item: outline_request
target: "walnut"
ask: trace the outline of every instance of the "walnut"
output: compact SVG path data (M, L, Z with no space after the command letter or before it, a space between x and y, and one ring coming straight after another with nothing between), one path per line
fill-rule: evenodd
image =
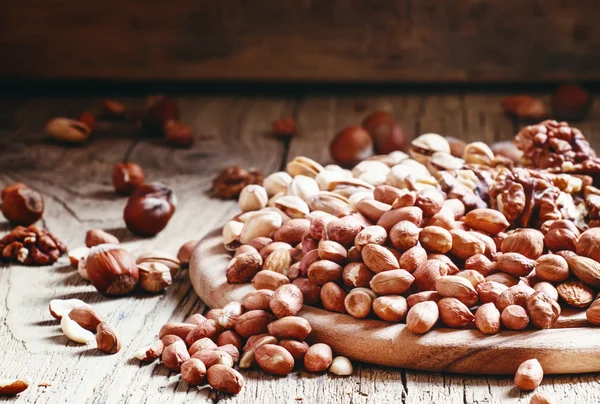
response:
M252 184L262 185L264 179L264 175L258 171L252 170L248 171L238 166L232 166L223 169L213 181L213 185L212 192L221 199L230 199L238 197L243 188L247 185Z
M16 262L34 266L48 265L56 262L59 257L66 252L66 246L52 234L45 230L32 225L28 227L18 226L10 233L0 240L1 260Z
M517 134L514 140L516 146L524 152L524 158L530 161L533 166L537 168L548 169L554 172L581 173L595 173L600 172L600 162L591 146L579 129L570 127L566 122L559 122L552 120L547 120L538 124L525 127Z

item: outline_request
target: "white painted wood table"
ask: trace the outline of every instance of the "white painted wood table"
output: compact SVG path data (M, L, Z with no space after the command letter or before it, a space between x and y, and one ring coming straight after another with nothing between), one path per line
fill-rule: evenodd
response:
M431 132L487 142L510 138L521 124L502 116L499 104L504 94L475 93L405 94L351 97L298 95L294 97L179 96L184 122L192 125L198 138L192 150L177 150L166 147L161 141L144 138L134 127L101 123L90 141L82 147L66 147L44 140L43 125L52 116L75 116L84 109L97 106L99 98L29 98L0 100L0 187L19 180L42 191L47 205L41 225L53 232L71 248L81 245L87 228L104 228L114 233L133 253L156 248L173 253L187 240L198 239L236 213L236 202L211 199L208 192L213 177L225 166L236 164L268 173L280 169L291 156L305 155L325 163L329 161L327 145L338 129L361 121L367 112L380 108L392 112L410 135ZM160 364L143 365L131 357L137 348L152 341L164 322L182 320L193 312L203 312L207 308L195 295L184 270L165 294L109 298L100 295L69 266L66 256L50 267L0 267L0 378L28 376L32 383L29 389L16 398L0 397L0 402L37 403L176 403L187 402L276 403L528 403L530 395L514 387L510 377L456 375L410 371L356 364L354 376L343 378L299 372L283 378L269 376L257 371L244 372L247 382L240 396L232 397L191 387ZM179 200L177 211L167 228L154 239L138 239L125 229L121 218L125 200L113 193L110 177L113 164L127 159L143 166L148 180L162 181L174 188ZM90 303L120 330L124 347L117 355L104 355L92 347L83 347L68 341L46 308L50 299L76 297ZM599 374L546 377L539 390L553 396L556 403L600 403ZM298 134L288 143L269 136L272 120L292 115L298 122ZM596 146L600 146L600 106L598 101L587 120L578 125ZM142 105L143 97L124 100L133 105ZM0 217L0 231L7 232L10 226Z

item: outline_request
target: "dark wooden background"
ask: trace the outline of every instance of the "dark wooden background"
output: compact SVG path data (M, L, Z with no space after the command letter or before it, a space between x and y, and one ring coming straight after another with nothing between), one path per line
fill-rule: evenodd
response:
M368 0L86 0L1 0L0 5L0 79L192 80L199 81L211 80L337 82L471 82L594 81L600 79L600 31L597 27L600 4L597 0L446 0Z

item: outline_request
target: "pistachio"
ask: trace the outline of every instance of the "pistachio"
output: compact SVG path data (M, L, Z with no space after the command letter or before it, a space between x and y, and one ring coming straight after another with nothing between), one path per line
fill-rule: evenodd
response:
M223 243L226 249L233 251L241 245L239 239L243 229L244 223L236 221L228 221L224 226L222 231Z
M261 185L251 184L244 187L241 192L239 197L238 204L242 212L255 211L259 210L266 207L268 200L268 196L266 190Z
M317 174L324 170L323 166L311 159L301 156L297 156L292 161L288 162L286 168L289 174L293 177L300 175L304 175L313 178L315 178Z
M271 197L279 193L283 193L287 192L288 185L292 182L292 178L287 172L279 171L271 174L264 179L263 186L266 191L268 196Z

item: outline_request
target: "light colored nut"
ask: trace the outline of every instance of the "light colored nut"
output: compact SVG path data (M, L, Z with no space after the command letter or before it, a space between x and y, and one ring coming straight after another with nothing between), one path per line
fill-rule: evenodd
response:
M509 305L502 310L501 319L503 325L507 328L513 330L521 330L525 328L529 323L529 318L526 311L522 306L516 305Z
M455 298L462 302L468 307L473 306L478 300L478 296L476 291L470 281L462 277L456 276L442 276L436 279L436 290L441 296Z
M476 286L476 290L478 294L479 300L483 303L493 303L495 304L498 298L504 291L508 290L508 286L494 281L489 281L485 280L487 281L481 283Z
M204 382L206 375L207 370L205 364L200 360L195 358L191 358L185 362L181 366L181 375L183 380L191 386L195 386L200 385Z
M450 153L450 146L447 140L443 137L434 133L426 133L414 139L411 143L410 155L414 159L423 164L427 164L431 156L436 152L441 152Z
M528 404L552 404L552 402L550 398L546 395L544 393L536 392L531 396L530 403Z
M405 292L411 286L415 279L408 271L401 269L396 269L377 273L371 280L369 284L372 290L379 295L399 295Z
M362 257L364 262L371 271L377 273L399 268L398 258L388 249L382 246L375 244L369 244L364 246L361 252Z
M121 348L121 344L120 339L116 330L109 324L105 322L101 322L97 327L96 333L96 337L97 347L100 351L111 354L117 353Z
M82 143L89 137L91 130L85 123L70 119L61 117L57 117L48 121L46 125L46 132L54 138L62 142L75 143Z
M268 373L278 375L286 375L292 371L295 362L293 356L284 348L278 345L272 344L266 344L257 348L255 352L255 360L261 369Z
M91 332L96 332L97 327L103 320L102 318L96 311L89 307L76 307L68 313L68 317L72 320L76 322L82 327Z
M241 303L233 301L225 305L217 314L216 320L219 325L225 329L231 329L234 325L240 315L244 314L244 309Z
M252 216L244 225L239 236L239 240L243 245L258 237L270 237L270 235L282 225L283 220L281 216L275 212L269 211L259 211Z
M439 315L443 323L450 327L456 328L463 327L470 323L474 320L474 317L467 306L458 299L450 297L445 297L440 300L437 303L439 311Z
M0 379L0 396L7 396L16 395L24 391L29 387L30 381L26 378L21 378L19 379Z
M407 300L402 296L381 296L373 301L373 312L380 318L389 322L400 322L406 317L408 310Z
M252 285L257 289L266 289L275 290L282 285L289 284L290 282L289 278L285 275L272 271L259 271L252 279Z
M543 370L540 363L537 359L529 359L521 364L517 370L514 380L515 381L515 385L523 390L529 391L533 390L538 387L541 383L543 378Z
M279 171L281 172L276 172L269 175L263 180L263 185L269 197L271 197L279 193L283 193L287 192L288 186L292 182L292 178L287 172Z
M365 318L370 314L372 307L374 295L370 289L364 288L355 288L350 291L346 297L344 301L344 305L347 312L352 316L356 318Z
M500 312L493 303L489 302L482 305L478 308L475 314L475 325L482 333L492 335L490 334L495 334L499 331L500 327Z
M252 345L248 347L244 346L244 353L241 358L239 364L240 369L250 368L254 362L255 358L255 353L256 349L266 344L277 344L277 339L270 335L265 335L256 339ZM247 342L250 343L250 338Z
M64 315L61 319L61 328L63 332L70 340L83 344L87 344L96 339L93 333L87 330L82 327L76 322L70 319L68 315Z
M308 372L320 372L324 371L330 367L332 363L333 359L332 358L333 354L331 348L327 345L322 343L318 343L311 346L308 350L304 358L304 366Z
M261 185L251 184L244 187L241 192L239 197L238 204L242 212L255 211L259 210L266 207L268 200L268 196L266 190Z
M135 357L141 361L147 363L152 362L161 357L164 348L164 344L160 339L155 342L145 347L140 348L139 350L134 353L134 357Z
M80 247L72 249L68 253L68 255L71 265L76 268L78 267L80 261L85 259L89 253L90 249L91 248L85 247Z
M323 307L327 310L337 312L344 313L346 312L344 302L347 294L342 287L333 282L327 282L321 287L320 296Z
M372 222L376 222L380 219L383 214L391 210L391 205L373 199L363 198L356 205L356 210Z
M436 323L439 317L439 310L436 302L426 301L417 304L410 308L406 317L406 325L408 330L417 334L423 334L429 331Z
M341 356L336 356L333 360L328 372L335 374L339 376L349 376L353 374L353 368L352 364L348 358Z
M490 166L495 158L494 154L489 147L485 143L481 142L473 142L466 145L463 154L463 158L467 164L473 164Z
M183 322L187 323L199 325L206 321L206 317L199 313L195 313L191 315Z
M296 196L290 195L285 195L276 199L273 204L275 207L279 209L285 214L291 218L303 218L307 216L310 212L309 204L300 198Z
M274 315L279 318L290 316L294 316L302 309L303 303L303 295L301 290L295 285L291 284L287 284L281 286L275 290L269 302L269 306Z
M549 329L557 321L561 311L560 305L554 300L542 292L535 292L526 300L526 308L532 323L537 327L543 329Z
M172 277L175 277L181 268L181 264L177 257L171 254L160 251L154 250L141 253L138 257L136 261L137 265L147 262L157 262L166 265L170 269Z
M54 299L50 301L50 302L48 307L51 315L56 319L60 319L64 316L68 315L73 309L78 308L86 308L92 310L91 306L84 302L79 299Z
M145 262L138 265L139 279L139 283L142 289L148 292L155 293L161 292L172 284L172 278L170 270L165 264L158 262Z
M230 251L234 251L238 247L240 246L240 236L244 227L244 223L242 222L230 220L223 226L222 235L223 239L223 243L226 249Z
M287 163L286 168L287 172L293 177L300 175L304 175L313 178L318 174L324 170L323 166L311 159L303 156L297 156L291 161Z
M269 308L270 300L273 295L274 291L267 289L260 289L247 293L242 300L242 304L246 310L268 310Z
M458 276L462 277L466 279L476 288L477 285L483 282L485 282L485 280L484 276L480 273L474 270L470 269L466 269L457 273L456 276Z
M275 250L282 249L288 249L286 250L290 251L293 249L291 245L287 243L283 242L272 242L260 250L260 254L263 261L268 258L268 256L274 252Z
M567 304L574 307L583 308L588 307L594 299L594 293L592 288L580 281L572 279L559 284L556 288L559 295Z
M273 251L264 261L262 268L264 270L268 270L276 272L282 274L286 274L287 270L292 263L292 258L288 249L280 248Z
M255 335L267 332L267 326L276 318L267 312L262 310L251 310L238 317L234 327L237 334L245 338Z
M244 384L244 377L237 371L224 365L215 365L207 370L207 378L208 382L212 388L218 391L230 394L238 394L241 390Z

